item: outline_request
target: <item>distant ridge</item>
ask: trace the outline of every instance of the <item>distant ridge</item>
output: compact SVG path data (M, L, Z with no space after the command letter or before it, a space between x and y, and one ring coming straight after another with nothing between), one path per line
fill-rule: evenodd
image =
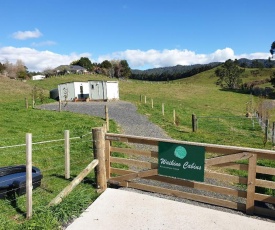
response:
M242 59L238 59L238 62L240 66L244 66L248 68L256 68L261 66L261 64L263 68L274 68L275 66L275 60L267 59L252 59L252 60L244 58L240 58ZM260 64L260 66L257 66L257 64Z
M185 65L179 65L167 67L151 68L153 69L142 70L132 69L132 74L146 74L151 75L151 74L155 75L159 75L164 73L171 74L180 73L184 73L190 71L190 70L199 68L203 67L208 66L211 68L213 68L223 63L221 62L214 62L207 64L203 64Z
M169 67L165 67L155 68L144 70L140 70L132 69L130 78L139 80L158 81L162 81L173 80L190 77L194 75L214 68L224 63L225 62L211 62L213 63L205 64L183 65L178 65ZM275 61L270 59L254 59L252 60L244 58L240 58L242 59L237 60L239 66L245 68L275 68Z

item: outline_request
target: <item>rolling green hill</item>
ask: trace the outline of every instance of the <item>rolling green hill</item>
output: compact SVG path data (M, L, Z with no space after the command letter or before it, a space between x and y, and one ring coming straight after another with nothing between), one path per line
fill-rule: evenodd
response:
M168 135L179 140L270 149L273 147L271 142L264 143L264 135L256 120L245 116L247 112L251 112L260 108L262 99L248 94L224 90L216 85L215 68L187 78L166 82L153 82L133 80L119 80L120 94L120 99L132 102L137 106L139 112L143 114L166 131ZM0 129L1 135L0 146L10 146L24 143L26 133L32 133L34 142L49 140L62 139L64 130L70 130L71 136L81 137L81 141L73 142L71 151L73 164L71 169L74 176L86 167L91 160L91 138L88 134L92 127L102 126L104 120L100 118L67 112L47 111L25 107L25 97L31 106L33 92L36 92L36 104L54 102L49 97L49 91L57 87L60 83L76 81L99 80L111 80L101 75L67 75L38 81L27 80L26 82L13 80L6 78L0 78L0 121L1 125ZM24 195L16 199L16 208L7 204L4 200L0 200L1 213L0 218L2 229L30 229L33 225L37 228L56 229L63 223L79 213L97 197L95 190L89 183L81 183L76 190L58 206L51 210L45 207L68 183L64 178L63 169L64 159L59 155L63 153L63 144L54 143L43 147L35 146L33 163L43 171L43 180L42 187L38 188L38 192L34 191L34 215L32 220L26 221L24 217L26 199ZM2 166L25 163L25 151L24 147L1 149L0 153ZM254 81L269 77L274 69L263 69L258 77L252 76L250 71L245 72L244 81ZM198 132L192 132L191 115L196 114L198 121ZM118 128L115 123L111 121L111 132L117 132ZM173 109L176 113L176 125L173 120ZM274 163L266 162L261 163L275 167ZM90 174L86 180L93 180L94 175ZM162 112L162 103L165 108L164 116ZM268 111L271 118L272 111ZM19 227L18 222L22 223Z

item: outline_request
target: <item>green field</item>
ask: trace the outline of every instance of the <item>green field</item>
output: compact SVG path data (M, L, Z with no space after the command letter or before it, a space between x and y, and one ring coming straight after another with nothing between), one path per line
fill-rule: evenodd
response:
M139 112L146 115L152 121L164 129L171 137L180 140L268 149L272 149L272 142L264 142L264 134L255 119L249 119L245 117L250 104L249 112L257 110L262 99L246 94L224 90L215 84L216 80L213 69L195 76L181 80L166 82L145 82L129 80L119 80L120 100L129 101L137 105ZM99 75L71 75L69 76L55 77L39 81L31 81L23 82L0 77L0 107L1 135L0 146L11 146L25 143L25 133L33 133L33 142L62 139L64 135L64 130L70 130L71 137L82 137L72 141L71 155L72 169L72 179L92 161L92 145L90 132L92 127L102 126L104 120L100 118L66 112L47 111L25 107L25 97L31 105L34 90L36 95L36 104L54 102L49 98L49 91L61 83L74 81L101 80L111 80ZM95 180L92 172L78 188L59 205L49 208L45 207L70 181L64 179L64 151L63 142L52 142L47 144L33 146L33 163L43 171L44 178L41 187L34 191L34 217L30 220L24 220L26 196L19 197L15 200L0 200L1 213L0 215L1 229L56 229L61 225L80 213L85 208L98 196L91 184ZM0 166L24 164L25 160L25 147L17 147L0 149L1 161ZM191 115L195 113L198 118L198 132L192 132ZM261 78L268 78L273 70L263 70ZM118 128L115 123L111 121L111 132L117 132ZM256 80L248 72L245 81ZM174 108L176 112L176 121L177 125L173 124L173 112ZM165 107L165 114L162 116L162 102ZM147 103L143 102L146 95ZM272 123L272 110L270 116ZM153 99L153 109L151 103Z

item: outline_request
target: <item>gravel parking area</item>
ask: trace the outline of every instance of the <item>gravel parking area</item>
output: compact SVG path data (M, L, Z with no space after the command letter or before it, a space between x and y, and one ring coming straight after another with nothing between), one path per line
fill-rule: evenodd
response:
M137 108L132 104L128 102L120 101L114 101L112 102L70 102L66 104L62 105L62 110L72 112L93 115L91 116L105 117L105 105L109 106L108 107L109 113L109 118L115 121L120 127L122 133L130 135L142 136L166 139L172 139L159 127L151 123L146 116L141 115L137 113ZM162 183L154 181L142 180L142 182L173 189L209 196L213 196L222 199L235 199L233 200L242 203L246 200L239 198L226 196L221 194L212 193L205 191L197 191L194 189ZM120 189L134 191L164 198L177 201L209 208L231 213L242 215L247 215L241 212L229 209L188 200L154 193L150 193L132 189L128 188L122 188ZM42 109L58 111L59 107L59 103L54 103L50 104L46 104L39 107ZM224 186L218 181L209 179L205 182L222 186ZM275 222L275 218L271 219L267 218L261 218L257 216L252 216L252 218L263 219L269 221ZM140 146L141 149L145 146Z

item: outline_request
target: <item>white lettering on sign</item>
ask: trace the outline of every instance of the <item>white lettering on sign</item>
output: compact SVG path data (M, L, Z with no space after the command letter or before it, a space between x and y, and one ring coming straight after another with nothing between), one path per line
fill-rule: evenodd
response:
M169 161L163 158L161 158L160 161L161 164L166 165L174 166L178 167L182 166L180 165L182 164L174 161L175 160Z
M189 164L189 162L185 162L183 165L183 169L188 169L201 170L201 166L197 166L195 163Z

